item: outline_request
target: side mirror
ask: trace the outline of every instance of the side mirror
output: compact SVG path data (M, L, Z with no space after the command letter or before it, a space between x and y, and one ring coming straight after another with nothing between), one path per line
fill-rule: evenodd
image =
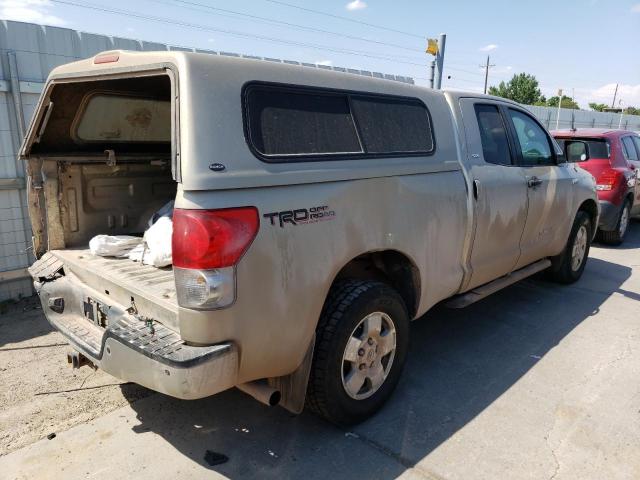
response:
M565 157L566 155L567 162L574 163L582 162L587 161L590 157L589 152L589 148L588 143L580 140L566 140L564 143Z

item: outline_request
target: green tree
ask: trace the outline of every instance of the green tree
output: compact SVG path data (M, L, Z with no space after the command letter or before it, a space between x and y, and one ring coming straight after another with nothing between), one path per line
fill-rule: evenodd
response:
M539 88L539 84L535 76L524 73L514 74L512 79L507 82L502 81L497 87L493 86L489 87L489 94L510 99L519 103L529 105L533 105L541 99L542 95Z
M640 115L640 108L629 106L631 107L628 107L624 110L625 114L632 115Z
M539 106L547 106L547 100L545 96L543 95L541 95L539 99L532 105Z
M574 109L579 109L579 105L570 97L562 96L561 108ZM556 107L558 106L559 96L553 96L547 100L546 104L547 106Z
M600 112L602 112L609 107L605 104L599 103L601 104L595 103L589 103L589 106L592 110Z

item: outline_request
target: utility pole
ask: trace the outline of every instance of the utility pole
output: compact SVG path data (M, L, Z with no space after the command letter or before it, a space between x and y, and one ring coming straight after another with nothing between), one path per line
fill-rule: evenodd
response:
M484 92L484 94L487 94L488 82L488 77L489 69L490 67L494 67L496 65L490 64L490 57L491 56L487 55L486 65L482 66L481 64L480 67L485 69Z
M557 116L556 121L556 125L555 129L557 130L559 128L559 124L561 109L561 104L563 97L563 90L559 88L558 93L559 100L558 103Z
M616 84L613 100L611 107L613 109L615 108L615 104L618 88L618 84Z
M429 79L430 83L430 88L433 89L434 87L435 70L436 62L437 61L433 60L430 65L430 75Z
M434 85L436 89L441 89L445 49L446 38L446 34L440 34L438 42L438 50L436 56L436 64L435 85Z

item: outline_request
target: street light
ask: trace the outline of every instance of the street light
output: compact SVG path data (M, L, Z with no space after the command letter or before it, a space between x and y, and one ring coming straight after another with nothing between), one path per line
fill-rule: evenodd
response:
M560 89L558 91L558 97L559 97L557 113L556 122L556 131L559 127L560 116L561 110L561 104L563 96L563 91L564 90Z
M622 107L624 103L623 102L621 98L618 102L618 103L621 108L621 113L619 121L618 129L621 129L622 120L624 113L624 108Z

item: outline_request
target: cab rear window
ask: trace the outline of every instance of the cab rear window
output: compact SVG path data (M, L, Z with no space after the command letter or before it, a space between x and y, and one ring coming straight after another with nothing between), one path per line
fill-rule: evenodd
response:
M374 95L319 89L253 84L246 88L244 97L245 129L250 147L264 161L272 162L389 156L427 155L433 152L434 144L429 113L425 105L418 99L381 95Z

